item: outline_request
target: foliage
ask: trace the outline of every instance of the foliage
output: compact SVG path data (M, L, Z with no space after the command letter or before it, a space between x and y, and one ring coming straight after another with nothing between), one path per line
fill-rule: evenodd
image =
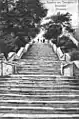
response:
M58 38L57 47L62 47L60 48L64 51L63 52L67 53L65 52L69 52L74 49L77 49L77 47L70 38L66 36L63 36Z
M5 35L1 40L0 38L0 44L1 52L3 52L7 58L7 54L12 51L13 52L17 52L17 51L19 48L17 44L15 43L16 41L15 37L14 39L9 33L9 35Z
M70 53L71 59L71 61L79 60L79 50L75 50Z
M57 46L59 47L64 45L65 46L70 48L74 47L72 48L76 48L76 46L71 39L67 36L63 36L58 38L58 42Z
M67 12L68 13L63 14L59 12L56 15L53 15L54 16L48 17L52 19L54 23L60 24L59 23L64 25L64 22L65 24L70 24L71 18L70 18L71 17L71 14ZM48 19L48 18L47 19Z
M38 27L42 18L46 15L47 11L39 1L40 0L19 0L15 3L14 4L14 0L2 0L4 1L0 1L0 27L1 25L0 30L0 34L1 32L0 38L3 39L3 43L5 39L4 37L6 37L6 41L5 44L7 44L9 48L11 46L13 49L17 49L17 47L19 47L23 46L24 44L28 42L28 38L30 41L30 39L35 37L38 33L40 28ZM8 36L12 37L10 41L11 44L8 43L8 40L6 36ZM16 48L14 48L13 47L13 45L16 46Z
M62 32L62 27L59 25L54 24L50 25L47 29L45 35L44 33L44 37L49 40L53 38L53 39L57 39L58 37Z
M64 27L65 27L65 28L68 32L73 33L74 31L74 30L71 25L71 14L70 13L60 14L60 12L59 12L55 15L51 15L53 16L46 18L51 20L50 21L50 22L44 25L44 27L46 30L46 32L44 36L46 38L49 40L53 38L55 38L57 41L57 39L59 36L63 31L62 31ZM46 36L51 36L49 37Z

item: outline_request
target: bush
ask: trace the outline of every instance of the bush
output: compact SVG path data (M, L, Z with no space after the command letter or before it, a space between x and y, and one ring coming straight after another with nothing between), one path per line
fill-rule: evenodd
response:
M75 50L70 53L71 59L71 61L79 60L79 51L77 50Z
M65 36L60 37L62 38L58 38L57 43L57 47L61 47L61 49L62 49L64 53L68 52L72 52L70 51L75 48L76 50L77 48L77 47L72 41L69 37Z
M59 37L57 42L57 46L60 47L64 45L66 45L64 44L70 40L69 37L65 36L61 36L63 37Z

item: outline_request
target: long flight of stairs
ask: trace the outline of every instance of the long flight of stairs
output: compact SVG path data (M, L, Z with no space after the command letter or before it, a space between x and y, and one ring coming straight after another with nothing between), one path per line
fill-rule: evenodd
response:
M48 75L60 75L61 73L61 63L63 62L58 61L58 57L56 55L52 50L51 46L47 44L34 44L29 50L27 53L28 54L25 54L22 58L24 59L19 60L19 64L22 63L24 64L20 66L17 66L16 72L19 74L35 75L45 75L43 74Z
M15 72L16 70L16 74L9 76L11 77L0 78L0 119L79 119L79 83L77 79L74 79L70 77L67 77L61 76L61 62L60 62L50 46L51 45L45 44L33 44L33 45L25 55L24 53L23 59L19 60L18 63L20 65L16 66Z

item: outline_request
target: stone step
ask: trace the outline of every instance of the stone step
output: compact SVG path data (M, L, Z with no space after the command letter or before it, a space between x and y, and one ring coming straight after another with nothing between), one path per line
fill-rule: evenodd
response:
M10 91L8 90L13 91L27 91L25 92L29 91L27 92L31 91L35 91L34 92L38 90L40 91L38 91L39 93L42 89L43 92L43 90L50 91L57 89L55 90L61 90L59 89L64 90L65 88L65 91L68 87L68 89L79 90L79 87L73 86L64 86L56 87L58 86L52 87L39 86L41 87L34 86L36 87L32 86L28 86L26 87L20 86L2 86L4 87L0 86L0 91L4 90L5 91Z
M50 71L51 73L51 71L56 69L60 70L61 68L60 64L59 66L52 66L54 67L50 66L43 66L35 67L34 65L34 67L31 65L26 65L23 67L24 66L19 66L15 68L19 70L19 69L26 70L24 69L29 70L43 70Z
M34 105L37 105L38 106L38 105L41 105L44 106L46 104L46 106L50 105L52 107L53 106L54 107L55 104L60 104L56 106L59 107L63 104L63 106L68 106L69 105L69 107L72 107L73 108L74 106L77 107L77 104L79 106L79 100L53 100L53 101L50 101L50 100L30 100L30 99L26 99L26 100L17 100L16 98L15 100L9 100L9 99L7 100L8 99L0 100L0 104L4 106L4 105L7 105L7 103L10 104L9 107L12 104L19 106L21 105L21 106L23 105L24 106L24 103L27 108L28 106L26 106L26 105L29 105L29 106L34 106ZM10 104L10 103L12 103ZM1 104L2 103L2 104Z
M31 79L36 80L41 80L39 81L44 80L57 80L70 81L78 81L78 79L74 79L73 77L64 76L60 75L54 75L56 74L50 75L45 74L47 75L33 75L19 74L12 74L12 76L11 74L9 78L5 78L5 80L11 79L11 78L16 80L16 78L19 79L23 79L27 80L25 79L33 80ZM1 79L2 81L2 78ZM4 79L4 78L3 77L3 79Z
M31 70L27 69L29 70L26 69L22 70L23 69L17 69L15 72L15 73L20 74L33 75L61 75L61 70L55 70L57 71L52 70L50 73L50 71L46 71L42 70L43 71L39 70L33 70L35 71Z
M54 67L54 65L57 66L58 64L58 66L62 64L60 63L64 63L66 62L56 61L49 61L51 62L39 60L40 61L33 61L32 59L32 62L30 61L25 62L27 61L23 62L19 62L18 65L20 63L22 65L23 63L23 66L31 65L35 66L39 66L38 67L43 65L44 66L48 65L49 66L53 65ZM41 63L41 64L40 65L40 63Z
M64 101L70 101L74 100L72 101L77 100L79 101L79 95L71 95L73 94L66 96L68 95L64 95L66 94L59 96L61 95L50 95L52 96L47 95L43 96L42 94L42 96L38 95L28 95L22 96L21 94L21 96L17 94L16 96L12 95L13 94L9 95L8 94L6 95L0 95L0 100L17 100L15 99L20 100L29 100L42 101L52 101L50 100L55 101L56 100L57 101L61 101L59 100ZM17 97L17 95L18 95L18 96Z
M57 81L56 82L51 80L46 80L46 83L45 80L43 81L42 79L40 82L39 80L35 80L33 81L33 79L28 80L28 79L23 79L23 80L22 79L18 79L16 80L16 79L12 79L12 81L9 79L8 80L2 80L0 81L0 86L5 85L7 86L7 85L21 85L22 84L22 85L35 85L35 82L37 85L39 85L39 86L42 85L42 86L49 86L50 85L50 86L53 86L53 85L59 85L60 86L60 84L61 84L61 86L66 84L67 85L67 84L71 86L79 86L79 84L73 83L73 80L70 81L67 81L67 80L66 81L61 80L60 82L57 83ZM61 81L62 81L62 84L61 84ZM57 83L57 84L56 83Z
M19 94L17 93L24 95L29 95L27 94L33 95L33 94L37 95L35 94L40 95L40 94L43 95L52 95L52 94L56 95L59 94L57 95L61 94L59 95L63 94L61 95L67 94L68 95L72 93L78 95L79 95L79 90L77 89L63 88L65 89L58 88L60 89L53 89L55 90L51 89L49 90L43 89L39 88L41 89L29 89L28 87L28 90L24 89L20 89L22 90L14 88L13 90L10 90L10 86L7 90L6 88L2 89L4 88L0 89L0 94L10 93L11 92L13 94L17 94L15 93Z
M32 94L41 95L39 94L43 95L47 95L51 94L49 95L55 94L55 95L60 94L64 95L62 94L69 94L67 95L71 94L75 95L73 94L79 95L79 89L70 89L66 88L62 89L64 88L60 89L62 88L58 89L50 89L38 88L40 89L30 88L32 89L28 88L26 91L26 88L18 89L20 88L13 88L10 87L6 88L1 88L0 90L0 94L8 93L12 93L13 95L13 93L18 94L23 94L23 95L27 94L34 95Z
M36 89L45 90L43 89L47 90L50 90L59 89L57 90L62 89L68 89L66 88L78 90L79 88L79 86L73 86L67 85L63 85L57 86L59 85L53 86L55 85L50 86L46 86L42 85L44 86L36 85L29 85L31 84L24 86L25 87L18 85L14 85L16 86L11 85L5 86L7 85L1 86L0 85L0 90L4 90L2 89L7 90L9 88L13 90L21 90L19 89L26 90L24 89L28 90L31 89L32 90Z
M28 56L25 58L29 61L28 59L38 61L39 59L45 61L58 61L58 60L57 56L49 56L47 57L43 56L45 57L37 56ZM23 60L24 60L24 59L23 58ZM20 61L21 61L21 60L20 59Z
M47 71L51 71L49 72L53 71L58 68L59 71L61 67L53 67L49 68L48 66L48 68L40 67L41 66L37 67L23 66L25 67L17 67L18 70L22 69L23 70L33 70L37 71L35 70L40 71L44 71L42 70Z
M34 55L32 50L32 53L28 52L30 53L26 55L26 58L21 58L23 59L27 59L29 56L29 58L32 57L41 58L39 57L44 58L52 58L56 57L57 59L57 55L55 53L49 54L38 53L34 53Z
M75 86L75 87L78 87L79 86L79 83L74 83L73 80L67 80L67 79L66 80L61 80L59 81L57 80L56 81L51 79L46 79L46 81L42 79L40 80L40 79L34 79L34 78L31 78L29 79L27 78L27 79L26 78L21 79L21 78L17 78L17 81L16 78L14 78L11 80L11 78L8 79L5 79L6 80L2 79L2 80L0 80L0 86L5 85L7 86L7 85L35 85L35 84L39 86L41 85L41 86L54 86L55 85L55 86L57 85L58 86L59 85L60 86L61 85L62 86L63 85L64 86L64 85L67 85L67 84L74 87ZM34 80L33 79L34 79ZM58 81L58 82L57 82Z
M65 81L69 82L76 83L77 86L79 83L78 84L78 79L74 79L73 77L66 77L58 75L32 75L18 74L14 74L14 75L9 76L11 77L4 77L6 78L2 77L0 78L0 82L5 81L17 81L16 82L20 80L21 81L35 81L39 82L42 81L46 82L48 81L51 82L49 81L55 82L60 81L64 82L63 81L67 82ZM16 80L16 79L17 79L18 80Z
M0 100L0 104L1 102L4 103L15 103L13 102L18 103L27 103L25 104L37 103L41 104L42 103L53 104L57 104L55 103L60 104L69 104L67 103L71 104L75 104L78 103L79 105L79 100L65 100L67 101L63 100L63 101L60 100L56 101L58 100L51 101L43 100L45 101L41 100L43 101L37 100L38 101L34 100L16 100L18 99L12 100L8 100L4 99L6 100Z
M72 88L70 89L74 88L72 89L78 89L79 87L79 85L71 85L67 83L65 84L66 83L59 84L55 84L51 83L53 84L48 83L50 84L37 83L25 83L27 84L20 83L16 84L7 83L3 84L0 84L0 88L6 87L10 86L10 87L23 88L47 88L52 89L57 88L55 89L59 88L57 89L61 88L65 89L63 88Z
M60 75L61 73L61 71L48 72L31 72L27 71L26 73L26 69L25 71L17 71L18 74L22 74L31 75L51 75L55 74L56 75Z
M15 90L17 91L7 90L2 90L1 89L0 94L4 95L2 96L5 97L4 94L8 94L6 95L11 94L15 95L13 94L20 95L27 95L25 96L32 95L37 95L35 96L39 95L43 96L44 95L48 96L47 95L64 95L62 96L67 95L69 96L70 95L71 96L72 94L72 97L79 97L76 95L79 95L79 90L69 90L64 89L64 93L63 90L59 90L58 92L58 90L52 91L44 91L46 90L42 91L37 90L33 91L29 90L30 91L24 91L20 90L22 91L19 91ZM68 92L70 91L70 93ZM52 96L50 96L50 97L51 97ZM60 96L60 97L61 97L61 96Z
M56 86L57 85L58 86L59 84L59 87L61 82L60 81L58 85L58 82L56 85L56 82L52 81L47 82L49 81L44 82L46 81L42 82L44 81L34 81L30 80L32 81L27 80L26 82L26 80L22 81L23 80L16 80L18 81L14 80L10 81L12 80L8 81L0 81L0 86L17 86L15 85L24 86L31 85L35 86L33 85L43 86L47 86L51 87L55 85ZM70 85L69 82L65 82L63 81L61 85L61 86L65 85L69 85L74 87L79 87L79 85L76 85L76 82L75 84L71 83L73 84L70 83ZM54 83L55 83L55 84L54 85Z
M31 61L33 62L19 62L17 66L28 66L31 65L39 67L40 66L52 66L50 65L54 66L52 65L58 66L56 65L57 63L59 67L60 65L61 67L61 62L54 62L56 63L52 62L44 62L38 61L40 62L35 62ZM41 64L40 65L40 63L41 63ZM19 64L20 64L21 65L19 65Z
M27 94L25 95L19 94L5 93L4 94L0 94L0 98L1 96L12 97L18 97L16 98L20 97L24 97L23 98L27 97L31 97L40 98L38 97L42 98L55 97L62 97L60 98L65 97L69 97L69 98L73 97L71 98L78 97L79 99L79 95L73 94L75 95L71 94L68 95L64 93L62 94L56 94L58 95L54 94L48 94L44 95L46 94L42 95L38 94L37 95L33 94L34 95Z
M75 109L71 110L73 109L69 110L71 109L63 110L56 110L58 109L52 110L50 110L46 109L48 110L44 109L21 109L23 108L19 109L15 108L16 109L12 108L8 108L4 109L1 109L0 112L3 113L9 113L7 114L11 113L18 114L16 113L23 114L71 114L76 113L74 114L79 114L79 110Z
M28 59L30 60L25 59L22 59L18 60L14 63L20 63L18 62L22 63L20 62L29 63L33 63L34 62L35 63L40 62L39 59L33 60L34 59ZM49 63L56 62L62 62L62 61L58 61L54 60L56 61L51 60L50 62L50 60L46 60L40 59L42 61L45 63ZM63 61L63 62L64 62L65 61Z
M26 57L30 56L34 56L38 57L36 56L41 57L39 56L45 57L49 57L56 56L57 58L57 55L52 51L53 52L46 54L48 53L40 52L41 53L37 52L32 52L34 51L27 53ZM24 57L24 59L25 59L25 58Z
M71 104L70 101L63 101L67 103L64 103L60 101L56 102L58 101L55 102L54 100L53 102L47 101L37 101L33 102L33 101L28 102L30 101L26 102L22 101L22 99L19 103L18 100L13 100L15 101L11 100L1 100L0 102L0 106L7 106L5 107L11 106L24 107L51 107L55 109L56 108L62 108L62 107L66 109L71 108L77 108L75 109L79 108L79 102L77 102L79 101L75 102L73 100ZM50 102L50 103L49 104L49 102ZM64 111L65 111L65 110L64 109Z
M18 65L18 67L22 67L22 66L26 67L27 66L31 66L31 65L35 67L36 65L36 67L40 67L51 66L49 67L55 66L56 67L61 66L61 62L57 63L58 62L53 63L55 62L48 63L44 63L43 61L43 64L40 60L40 62L34 62L30 63L30 62L22 64L20 63L22 65ZM40 65L40 63L41 63L41 64Z
M50 61L57 61L59 59L55 57L44 58L46 57L32 57L33 56L29 57L26 57L27 60L31 59L32 60L37 60L37 58L38 58L39 61L41 59L47 61L49 60Z
M23 99L27 100L31 100L32 102L32 100L39 101L52 101L50 100L55 101L56 100L57 101L61 101L59 100L64 101L69 101L74 100L72 101L77 100L79 101L79 97L73 96L75 97L45 97L47 98L43 97L38 97L40 98L36 97L31 97L33 96L27 97L29 96L23 97L16 97L4 96L5 97L0 97L0 100L17 100L15 99L19 100L23 100ZM78 105L79 105L79 104L78 103Z
M60 81L58 85L58 83L56 84L57 83L53 84L53 82L31 82L33 81L29 82L28 81L26 82L21 81L19 82L20 81L16 82L8 82L4 81L6 82L1 82L0 85L0 87L5 87L3 86L7 87L5 86L10 86L14 87L12 86L19 87L17 86L24 87L28 87L29 85L29 87L33 86L34 87L39 87L37 86L42 87L57 87L55 86L60 87L66 87L67 86L75 88L79 87L79 85L73 85L72 83L72 85L67 82L62 82L64 83L60 84L61 83Z
M79 118L79 114L15 114L11 113L7 114L2 113L1 115L0 113L0 117L4 118L8 117L6 118L11 118L12 119L13 116L13 119L20 119L18 118L27 119L57 119L61 118L62 119L62 118L67 119L75 118L78 119Z
M54 70L58 68L59 70L61 67L61 65L56 66L56 64L54 65L41 65L37 66L32 64L33 65L27 65L29 64L26 65L25 63L25 66L18 66L15 68L22 69L20 68L25 69L35 69L39 70L37 69L41 70L53 70L54 68ZM45 69L45 68L46 68L47 69Z
M42 53L42 57L53 57L53 56L57 57L57 55L53 52L50 54L43 54ZM35 53L33 55L33 52L31 52L25 57L29 57L27 56L31 57L29 56L38 57L36 56L40 57L41 55L41 54L37 53L39 54Z
M59 108L47 107L32 107L34 106L30 107L31 106L27 107L23 106L24 107L11 106L6 107L8 106L1 106L1 109L10 109L8 110L12 109L11 110L15 109L26 110L30 110L28 109L32 110L36 109L34 110L41 110L39 109L44 110L56 111L54 110L62 111L66 110L67 111L72 110L70 111L78 110L79 112L79 108L76 109L75 107L73 108L74 107L70 108L65 108L61 107Z
M9 119L19 119L22 118L22 119L59 119L59 118L64 118L64 119L71 119L71 117L74 118L78 119L78 117L79 117L78 114L72 114L72 117L71 114L47 114L45 115L45 114L13 114L13 113L10 113L10 114L4 114L4 116L3 116L3 113L1 114L1 117L2 117L1 119L4 118L4 119L8 119L9 118ZM10 115L8 116L8 115ZM58 115L60 115L58 116ZM41 116L40 116L41 115ZM48 116L47 116L48 115ZM7 116L7 117L6 116ZM6 117L6 118L5 118ZM13 118L12 118L13 117ZM47 117L47 118L46 118Z
M32 59L30 60L37 59L35 60L39 59L37 60L41 59L46 61L49 60L53 60L51 61L55 60L53 61L58 61L58 60L57 56L47 56L49 57L43 56L45 57L41 56L43 57L39 56L27 56L26 59Z
M55 64L55 66L59 65L57 66L61 65L62 62L58 61L57 61L50 60L50 63L48 59L47 61L42 59L36 60L36 61L32 59L31 61L27 60L27 62L25 61L26 62L22 61L17 64L21 63L20 64L28 65L32 65L35 66L33 65L38 66L46 66L46 65L50 66L54 66Z
M60 62L59 63L57 62L46 63L39 61L41 62L35 62L29 63L31 62L25 63L21 63L21 62L17 65L15 66L18 67L27 67L30 68L28 67L36 68L34 67L38 68L45 67L51 68L55 67L59 67L63 64ZM20 64L20 65L19 66L19 64Z
M37 86L41 87L39 86L44 87L57 87L55 86L60 87L64 87L68 86L73 88L76 89L74 88L78 89L79 85L79 84L76 84L75 82L75 84L67 82L68 81L64 82L64 80L61 85L61 82L57 82L59 83L52 81L49 80L49 83L48 81L44 82L46 81L40 81L34 80L36 81L29 80L31 81L27 80L28 81L24 80L25 81L21 80L16 80L18 81L14 80L10 81L12 80L9 81L0 81L0 87L5 86L13 86L11 87L16 86L26 87L31 86Z
M29 75L33 74L31 75L46 75L44 74L49 75L55 75L53 74L58 75L62 74L61 73L61 70L55 70L57 71L52 70L50 73L50 71L46 71L42 70L44 71L39 70L35 70L33 73L33 70L29 70L23 69L25 70L20 70L18 69L15 73L21 74L19 73Z

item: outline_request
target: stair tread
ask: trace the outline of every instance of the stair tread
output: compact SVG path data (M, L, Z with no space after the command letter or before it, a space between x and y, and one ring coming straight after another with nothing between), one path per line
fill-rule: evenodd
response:
M20 84L22 85L18 84L20 85L15 84L17 85L13 85L9 84L11 85L7 84L9 85L3 84L5 85L0 85L0 89L4 88L8 88L10 85L10 88L27 88L25 89L30 88L39 88L37 89L41 88L50 89L55 89L53 88L57 89L61 88L60 89L64 88L63 89L67 88L74 89L79 89L79 86L72 86L67 84L63 85L64 84L60 85L55 85L57 86L54 85L53 87L53 84L49 86L50 85L45 86L47 85L41 85L43 84L40 85L36 84L38 85L30 84L24 85Z
M10 93L12 94L8 93L7 94L3 93L5 94L0 94L0 96L6 96L19 97L27 97L25 96L30 97L79 97L79 94L73 94L75 95L70 94L68 95L64 93L65 94L59 94L55 95L57 94L53 94L49 95L51 94L47 95L49 94L43 95L40 94L39 96L38 94L36 95L32 94L34 95L26 94L27 95L18 94L14 94Z
M66 108L62 107L57 108L49 107L38 107L40 106L36 107L30 106L31 107L19 106L21 107L13 106L0 106L0 109L13 109L11 108L16 109L35 109L48 110L55 110L53 109L61 111L62 109L62 111L65 110L79 110L79 108L76 109L75 107L71 107L73 108L69 107Z
M59 103L63 104L64 102L64 104L69 103L70 104L75 103L79 103L79 100L62 100L64 101L60 100L56 100L52 101L48 100L50 101L44 100L45 101L41 100L26 100L28 99L24 100L15 100L17 99L13 100L5 99L4 100L0 100L0 102L5 102L3 103L12 102L25 103L57 103L61 104Z
M72 118L79 118L79 114L11 114L13 113L6 114L2 113L1 115L0 113L0 117L9 117L7 118L12 117L16 117L14 118L18 117L16 118L22 117L23 119L23 117L27 119L28 118L33 118L31 119L35 118L33 119L37 118L39 119L40 118L46 118L44 119L48 118L46 119L51 118L64 118L62 117L67 118L67 117Z

